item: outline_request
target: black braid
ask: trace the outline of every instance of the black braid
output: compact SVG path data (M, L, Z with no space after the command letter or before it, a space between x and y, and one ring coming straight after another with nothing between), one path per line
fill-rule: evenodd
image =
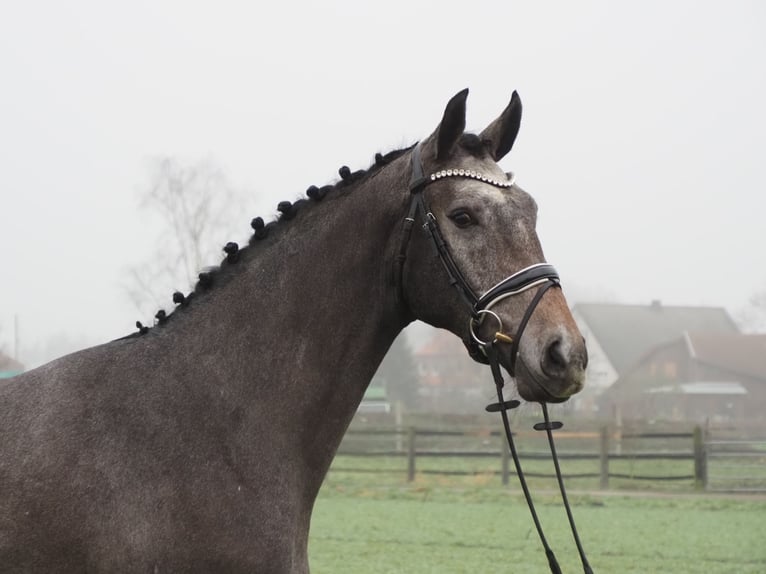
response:
M235 242L229 242L224 246L223 251L227 254L226 259L228 263L236 263L239 259L239 245Z
M278 204L277 210L281 213L280 220L290 220L296 215L297 211L291 201L283 201Z
M198 274L199 281L198 284L204 291L212 287L213 281L213 271L206 271Z
M264 221L261 217L257 217L251 220L251 226L254 231L254 239L264 239L268 234L268 229L265 225Z
M339 170L339 174L341 177L341 181L337 183L337 187L340 188L348 186L362 179L366 176L368 172L364 170L358 170L352 173L347 166L342 166Z

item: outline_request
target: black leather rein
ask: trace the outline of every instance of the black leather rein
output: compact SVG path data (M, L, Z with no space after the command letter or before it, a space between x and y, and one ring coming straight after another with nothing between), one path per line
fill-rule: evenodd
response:
M404 300L402 280L409 242L415 221L420 217L434 250L446 272L450 284L455 287L470 311L470 338L464 341L470 355L475 360L490 365L499 401L486 407L487 412L500 412L506 437L522 489L553 574L561 574L557 560L545 537L523 474L506 411L519 407L519 400L506 401L503 396L504 382L500 366L498 342L511 343L509 373L515 378L515 368L521 337L534 311L545 293L551 288L560 286L558 274L553 266L546 263L535 264L510 275L479 296L468 283L451 254L435 217L427 205L423 192L428 185L445 177L464 177L481 181L501 188L511 188L512 181L501 182L471 170L458 169L441 171L430 175L423 173L420 144L417 144L411 154L410 206L404 222L400 247L394 266L394 278L399 299ZM540 402L545 421L534 425L535 430L546 431L562 498L585 573L593 574L581 545L566 494L553 440L552 431L563 427L562 422L550 422L545 402ZM538 288L513 336L504 333L501 318L490 308L505 298L517 295L533 288ZM498 323L498 330L491 341L483 341L474 332L487 315Z

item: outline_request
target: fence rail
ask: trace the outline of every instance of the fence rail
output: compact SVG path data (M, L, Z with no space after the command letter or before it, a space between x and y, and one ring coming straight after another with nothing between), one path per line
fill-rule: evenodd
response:
M651 481L668 481L700 489L738 491L766 491L766 440L709 440L700 426L689 432L622 432L603 427L595 431L560 431L555 434L560 459L571 461L592 461L594 468L576 468L563 475L569 479L597 479L599 488L608 489L612 480ZM507 446L501 433L482 429L444 430L400 427L396 428L350 429L337 453L344 462L334 464L330 471L390 475L402 473L408 481L414 481L417 475L474 476L479 475L500 477L502 484L508 484L511 476L515 476ZM551 454L538 441L536 450L531 449L540 438L540 433L521 432L516 435L530 445L530 450L520 452L521 461L549 461ZM401 461L398 466L385 468L353 464L353 458L368 460L376 458ZM461 468L435 468L428 460L463 459L467 463ZM555 478L553 471L543 472L531 465L528 477ZM480 460L498 461L497 467L475 467ZM654 467L645 461L659 461Z
M706 488L711 491L740 492L766 492L766 440L743 439L743 440L720 439L706 441L707 470L706 475Z

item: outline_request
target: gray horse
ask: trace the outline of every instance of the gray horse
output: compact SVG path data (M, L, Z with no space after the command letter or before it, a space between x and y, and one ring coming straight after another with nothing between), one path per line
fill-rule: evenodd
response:
M517 326L532 297L531 290L502 300L492 307L492 320L471 323L471 314L419 222L407 242L402 231L414 222L407 216L415 150L426 174L436 174L422 195L464 282L481 294L510 274L545 261L536 232L535 200L510 181L496 163L511 149L520 125L521 105L516 93L505 111L478 135L464 133L467 89L450 99L437 130L417 146L378 156L370 170L354 172L342 167L338 184L308 190L309 199L280 204L278 222L253 221L254 237L245 249L229 243L226 258L215 272L202 275L191 296L175 295L177 308L137 334L67 356L0 384L0 572L217 572L308 573L307 541L313 504L333 456L373 374L398 333L416 318L468 340L497 340L501 364L509 367L512 346L494 322ZM513 356L519 393L528 401L561 401L582 389L587 352L560 289L550 289L540 301Z

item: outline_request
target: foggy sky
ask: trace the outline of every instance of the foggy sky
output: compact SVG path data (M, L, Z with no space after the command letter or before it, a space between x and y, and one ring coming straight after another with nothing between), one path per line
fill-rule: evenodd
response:
M417 2L396 0L367 6L360 2L274 3L108 2L3 2L0 11L0 344L12 352L12 322L19 316L23 350L58 335L96 344L131 332L138 315L123 291L126 267L151 258L158 224L138 209L137 194L146 183L148 159L160 155L218 161L234 184L251 192L253 212L232 225L232 240L246 242L251 216L273 217L278 201L298 198L309 185L335 182L339 165L366 168L377 151L389 151L427 136L436 127L448 98L469 86L468 129L478 131L503 110L515 88L525 104L521 130L512 153L501 163L540 204L539 232L547 258L557 266L570 299L723 306L735 314L755 292L766 288L763 170L766 133L766 5L760 2Z

